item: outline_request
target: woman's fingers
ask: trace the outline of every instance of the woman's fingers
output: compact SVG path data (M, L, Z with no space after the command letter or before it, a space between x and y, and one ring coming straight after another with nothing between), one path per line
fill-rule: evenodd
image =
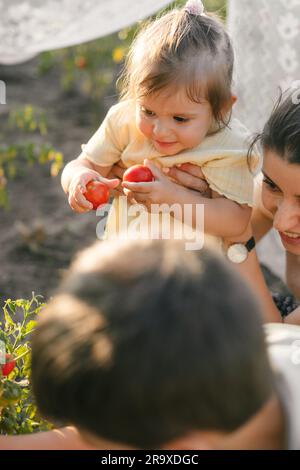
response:
M124 187L119 186L114 189L110 191L111 196L116 197L120 197L118 196L124 195L123 188Z
M205 177L200 166L189 163L183 163L185 164L178 165L178 168L183 171L192 175L198 178L205 179Z
M119 182L118 186L114 188L111 192L114 197L117 196L124 194L123 189L123 188L120 184L122 182L124 171L125 173L126 167L121 160L119 162L114 165L111 169L110 173L108 174L108 178L112 178L113 179L117 178Z
M204 192L208 190L208 185L206 181L197 176L195 176L180 169L176 167L170 168L168 175L182 185L188 188L196 190L200 192Z
M118 178L121 180L123 179L123 175L126 169L125 165L121 162L123 161L120 161L114 165L113 166L108 176L110 178Z

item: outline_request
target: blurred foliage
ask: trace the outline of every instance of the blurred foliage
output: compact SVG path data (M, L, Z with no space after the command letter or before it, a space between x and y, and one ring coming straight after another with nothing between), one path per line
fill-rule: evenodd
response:
M0 356L0 434L24 434L52 429L53 425L41 418L39 414L31 392L30 382L31 356L30 337L36 326L36 321L39 314L44 305L39 296L32 294L31 300L19 299L15 300L7 299L3 307L3 320L1 324L0 332L1 352L5 351L4 357ZM5 356L8 356L15 361L12 370L7 373L4 368Z
M207 11L211 12L215 12L217 14L224 20L226 19L227 11L227 0L204 0L203 2Z
M39 73L42 74L46 73L55 66L60 68L61 72L61 85L63 90L67 92L74 91L78 91L90 98L98 121L102 111L99 104L105 95L109 92L115 95L115 83L117 78L124 63L124 59L128 51L135 34L143 22L141 22L131 27L125 28L118 33L76 46L54 51L46 52L40 55ZM216 12L222 19L226 19L226 0L205 0L204 4L207 11ZM177 6L182 7L187 1L180 0L173 3L161 11L165 11Z
M36 109L29 105L26 105L24 108L18 109L11 112L9 116L9 128L17 128L26 132L34 132L37 130L43 136L47 134L47 130L46 117L44 113Z
M23 144L12 144L0 145L0 207L8 208L9 201L7 187L7 181L14 178L22 173L24 166L20 163L24 162L27 166L31 166L37 163L43 165L50 164L50 172L51 176L57 176L63 165L63 157L62 153L57 151L52 145L47 143L37 144L30 141L25 143L25 138ZM44 139L47 134L47 123L45 114L39 110L34 108L30 104L23 107L10 111L8 121L8 126L10 130L18 130L24 135L36 134Z
M94 41L55 51L44 52L40 57L39 72L42 75L46 73L52 68L57 67L60 71L60 81L62 90L66 93L74 92L81 93L89 99L91 103L91 110L94 114L95 120L100 118L101 112L100 102L107 93L115 94L115 83L122 66L131 42L135 33L136 27L124 29L118 33Z

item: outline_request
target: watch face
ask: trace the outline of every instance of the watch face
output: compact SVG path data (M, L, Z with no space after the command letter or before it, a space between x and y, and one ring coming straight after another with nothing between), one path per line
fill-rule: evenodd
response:
M227 252L227 256L230 261L234 263L238 263L238 264L243 262L247 259L248 253L248 251L244 244L235 244L231 246L230 246Z

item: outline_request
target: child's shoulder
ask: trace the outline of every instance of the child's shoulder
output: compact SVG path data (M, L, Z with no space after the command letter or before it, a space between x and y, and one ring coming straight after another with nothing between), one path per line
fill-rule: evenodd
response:
M115 141L118 142L118 147L123 150L133 138L134 140L137 133L136 118L136 105L134 100L122 100L116 104L111 107L108 112L105 119L101 125L101 128L108 130L108 134L114 137Z
M128 121L135 117L135 101L131 99L132 100L123 100L112 106L111 107L108 112L107 115L108 118L115 118L120 119L123 121Z
M251 134L249 130L244 126L240 120L236 118L232 118L229 124L220 131L212 135L210 140L216 145L221 147L228 146L234 148L243 148L248 150L249 146L251 142Z
M224 132L229 136L242 139L247 139L251 138L251 133L247 127L237 118L233 117L230 122L228 126L225 127Z

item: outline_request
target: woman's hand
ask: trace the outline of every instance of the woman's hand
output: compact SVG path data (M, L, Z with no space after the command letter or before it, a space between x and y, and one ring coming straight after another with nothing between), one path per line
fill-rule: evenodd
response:
M113 165L108 176L108 178L113 179L118 179L119 181L119 185L110 193L114 196L117 196L124 195L123 187L120 183L122 182L124 173L127 168L120 159L116 164Z
M189 189L195 190L199 192L204 196L210 198L212 197L212 194L208 184L205 179L205 177L200 167L196 165L188 163L184 163L184 164L170 168L163 168L163 172L173 179L177 183Z

